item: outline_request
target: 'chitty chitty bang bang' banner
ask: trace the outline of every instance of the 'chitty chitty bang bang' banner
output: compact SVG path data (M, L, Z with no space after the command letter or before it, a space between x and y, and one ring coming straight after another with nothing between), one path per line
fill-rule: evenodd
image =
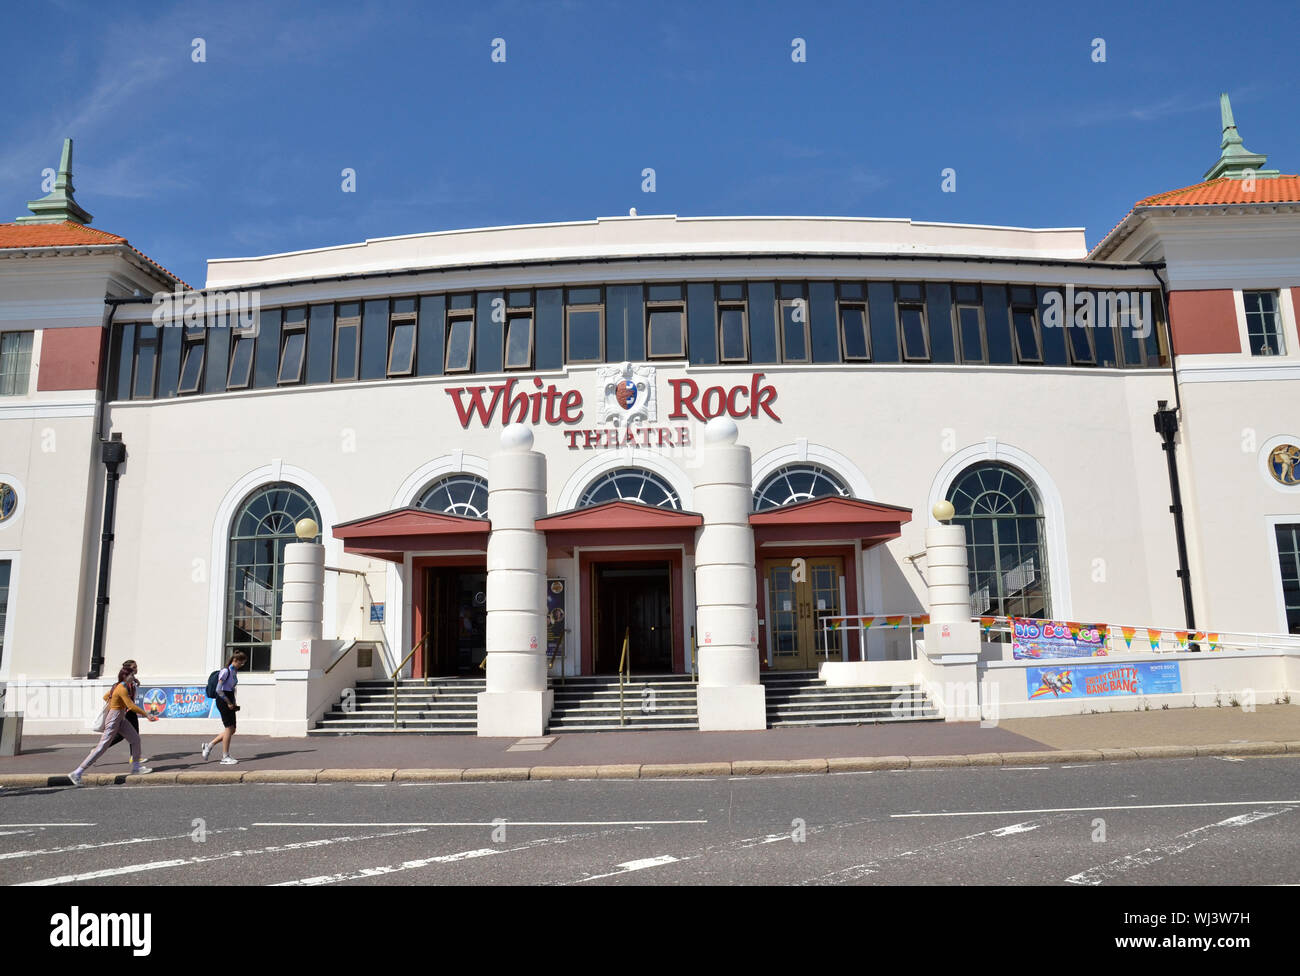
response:
M1026 668L1027 692L1030 700L1049 698L1072 699L1123 696L1130 697L1181 692L1181 679L1178 661L1165 662L1144 662L1122 665L1083 665L1070 667L1038 668Z

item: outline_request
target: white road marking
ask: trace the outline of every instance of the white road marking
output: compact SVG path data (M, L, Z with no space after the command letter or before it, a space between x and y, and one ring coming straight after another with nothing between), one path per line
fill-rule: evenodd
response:
M1182 853L1208 839L1212 832L1222 828L1240 827L1284 813L1292 812L1296 807L1285 807L1281 809L1256 810L1191 830L1179 835L1167 844L1143 850L1136 854L1121 857L1066 878L1065 883L1096 886L1135 868L1148 866L1170 856Z
M991 831L991 836L998 837L1006 836L1031 831L1039 827L1040 823L1023 823L1021 824L1014 824L1007 827L998 829Z
M85 851L110 847L183 839L191 836L189 832L181 834L156 837L135 838L97 843L85 843L53 848L0 853L0 860ZM248 829L243 827L225 828L207 831L209 835L234 831L242 831Z
M453 822L255 822L251 827L319 827L342 828L413 827L431 828L436 827L495 827L504 825L509 827L620 826L651 826L708 824L708 820L625 821L544 821L536 822L499 819L490 821Z
M998 768L1004 771L1038 771L1050 769L1052 767L1046 766L1039 766L1035 767L1029 766L1002 766Z
M1005 836L1030 831L1054 820L1071 819L1064 816L1035 821L1029 821L991 830L982 831L949 840L927 845L921 848L899 852L828 873L818 877L798 882L802 885L824 884L828 883L841 884L848 881L856 881L876 873L882 867L890 862L922 854L930 857L937 854L947 857L962 851L981 838Z
M0 829L17 828L46 828L69 827L94 827L99 825L95 823L61 822L57 823L30 823L0 824Z
M7 831L0 831L0 836L5 836L28 835L34 833L34 830L9 830Z
M398 864L366 868L354 871L277 883L272 886L319 886L353 880L359 880L422 868L437 864L452 863L489 856L510 853L553 844L562 844L592 836L588 834L569 837L547 838L532 841L510 848L481 848L455 853L405 861ZM612 831L601 831L594 836L599 836Z
M1241 758L1237 757L1229 756L1219 756L1217 757L1213 757L1222 761L1235 762L1244 762L1245 760Z
M986 816L1016 816L1030 814L1086 812L1095 811L1114 811L1211 807L1289 805L1300 804L1300 799L1274 801L1264 800L1207 802L1195 802L1162 804L1106 806L1102 805L1065 808L1050 808L1014 810L966 811L926 813L917 812L889 815L893 819L940 817Z
M661 856L640 859L622 863L616 865L620 870L603 874L593 875L580 879L577 883L611 877L671 863L676 863L680 860L672 855L659 855Z
M329 838L299 842L256 849L225 852L219 854L152 862L25 882L18 886L48 886L87 881L149 871L161 870L179 866L201 864L233 858L306 849L419 832L419 830L406 830L370 835Z

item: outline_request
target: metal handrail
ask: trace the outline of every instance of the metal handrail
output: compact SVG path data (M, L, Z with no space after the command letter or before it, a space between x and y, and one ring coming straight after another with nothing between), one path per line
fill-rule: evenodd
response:
M625 629L625 633L619 665L619 692L620 726L625 726L624 701L624 685L625 663L627 672L630 678L630 654L629 650L630 628Z
M328 666L324 670L323 674L327 675L340 663L345 659L347 655L361 643L373 643L368 641L362 641L354 638L348 646L342 650Z
M393 729L398 728L398 682L400 673L409 661L429 637L431 633L427 633L416 643L408 654L390 676L393 681Z
M690 664L692 680L694 683L698 683L698 674L696 664L697 648L695 627L693 624L690 629Z

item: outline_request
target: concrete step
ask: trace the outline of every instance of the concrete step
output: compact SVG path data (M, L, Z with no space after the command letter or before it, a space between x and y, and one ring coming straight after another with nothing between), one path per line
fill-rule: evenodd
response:
M872 725L879 724L892 724L901 722L942 721L942 716L934 715L898 718L838 718L782 720L768 722L770 727L840 726Z

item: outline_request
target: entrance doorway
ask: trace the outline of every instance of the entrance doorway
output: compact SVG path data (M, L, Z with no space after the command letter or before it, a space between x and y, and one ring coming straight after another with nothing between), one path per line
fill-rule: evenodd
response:
M424 619L429 630L424 655L424 677L467 675L481 677L483 673L480 666L486 655L486 572L476 567L430 567L425 570L426 587Z
M593 575L594 673L617 673L625 634L628 638L630 670L641 675L670 673L673 669L673 612L671 596L671 567L669 562L621 563L596 563L592 569Z
M841 603L842 557L833 557L768 560L765 564L769 605L766 609L767 626L771 629L772 667L793 670L814 669L829 656L837 661L841 655L842 630L823 632L823 617L843 615Z

